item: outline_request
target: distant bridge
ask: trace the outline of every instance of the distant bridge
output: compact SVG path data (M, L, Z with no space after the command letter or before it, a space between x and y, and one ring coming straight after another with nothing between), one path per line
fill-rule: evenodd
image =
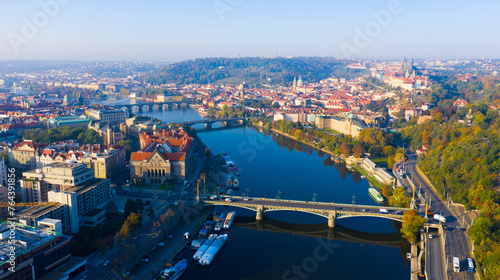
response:
M294 224L272 219L256 220L251 217L236 217L234 224L241 227L266 231L290 233L293 234L318 238L322 238L352 242L357 242L365 244L380 245L392 247L400 247L401 245L402 237L400 233L373 233L358 231L337 225L335 228L329 228L326 223L322 224Z
M236 123L239 125L245 125L248 120L248 118L244 117L241 117L237 118L215 118L205 119L193 121L180 122L176 124L186 127L190 127L197 124L205 124L205 128L210 129L214 123L221 123L223 127L230 126L234 123Z
M402 221L403 217L403 212L412 209L408 208L389 207L349 204L330 203L320 202L314 202L290 200L259 198L250 198L244 201L244 197L232 197L236 201L214 200L205 200L201 201L201 205L209 206L210 205L224 205L238 207L248 209L256 212L256 220L263 220L265 212L276 211L298 211L313 214L324 217L328 219L328 226L332 228L335 227L335 219L359 216L370 217L376 217L398 221ZM391 212L385 214L380 212L380 209L386 209Z
M176 102L170 101L172 102L150 102L146 103L128 104L106 105L109 107L113 107L116 109L120 109L127 108L127 110L131 110L134 109L140 112L146 111L156 110L160 111L158 110L180 109L178 108L184 109L189 107L188 103L182 102Z

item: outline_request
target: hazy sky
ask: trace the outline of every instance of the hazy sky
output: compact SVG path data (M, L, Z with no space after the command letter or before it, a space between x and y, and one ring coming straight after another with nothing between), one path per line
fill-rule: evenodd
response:
M328 56L343 57L400 58L404 55L417 58L497 58L500 54L499 18L500 1L428 0L324 0L285 0L280 1L266 0L183 0L179 1L163 0L136 1L122 0L42 0L34 1L0 0L0 60L15 59L127 60L181 60L200 57L227 56L274 56L277 50L279 56Z

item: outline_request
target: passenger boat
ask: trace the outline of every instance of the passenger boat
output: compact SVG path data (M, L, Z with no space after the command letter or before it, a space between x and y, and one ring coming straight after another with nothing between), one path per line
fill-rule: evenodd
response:
M384 200L384 199L379 191L375 188L371 187L370 189L369 187L369 193L374 200L379 203L383 202Z
M223 229L228 230L229 230L232 224L235 217L235 211L230 211L227 215L224 222Z
M179 279L179 278L185 271L187 267L187 263L186 259L183 259L171 267L166 269L161 273L160 278L160 279L173 280Z
M209 266L220 251L227 241L228 237L227 234L225 234L217 237L217 238L212 244L205 252L203 255L200 259L198 263L203 266Z
M207 240L201 246L193 256L193 260L196 261L200 260L200 259L208 248L211 246L215 239L216 239L217 235L213 234L211 234Z

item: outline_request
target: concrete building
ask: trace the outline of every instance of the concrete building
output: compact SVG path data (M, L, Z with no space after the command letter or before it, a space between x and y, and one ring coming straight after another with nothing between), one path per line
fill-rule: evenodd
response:
M385 170L384 168L378 167L376 163L367 158L364 158L360 166L378 181L383 184L386 185L394 185L396 181L394 177Z
M7 186L7 167L4 159L0 159L0 186Z
M184 180L193 167L193 154L192 147L193 138L185 131L181 129L167 129L157 134L149 133L142 133L140 140L142 150L131 154L130 164L131 178L135 183L158 184L166 183L168 179L177 178Z
M84 155L81 161L86 164L88 169L89 168L94 170L94 176L97 178L107 179L111 179L124 170L126 163L126 153L125 148L120 146L116 149L112 148L108 149L103 152L92 153Z
M23 177L20 181L21 190L21 194L24 202L47 202L48 200L47 191L63 191L76 186L84 184L94 179L94 172L92 169L88 169L84 163L56 163L23 173Z
M57 221L48 219L41 223L41 227L33 227L15 223L15 243L8 242L11 231L11 224L6 222L0 223L0 280L9 280L13 279L20 280L29 280L40 279L45 275L67 264L71 257L70 239L57 232ZM80 262L73 265L69 270L73 271L75 276L85 270L85 262ZM11 266L9 253L14 251L16 267L14 271L8 270Z
M48 191L48 200L51 202L57 202L64 205L67 217L67 222L63 230L68 233L76 234L81 226L94 226L105 220L105 211L103 208L110 198L110 181L106 179L106 180L95 179L85 185L73 187L64 191Z

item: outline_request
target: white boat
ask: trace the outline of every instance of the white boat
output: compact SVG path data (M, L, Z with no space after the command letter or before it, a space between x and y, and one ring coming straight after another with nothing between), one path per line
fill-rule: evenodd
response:
M380 203L384 201L384 199L381 194L378 190L372 187L373 188L369 188L369 193L376 202Z
M208 240L205 241L193 256L193 260L197 261L200 260L200 259L206 251L212 244L216 238L217 235L213 234L209 236Z
M185 271L187 267L187 260L183 259L171 267L164 270L160 276L160 279L173 280L179 279L179 278Z
M228 234L224 234L217 237L217 238L212 244L206 251L200 259L198 263L203 266L209 266L214 259L220 251L227 241L228 236L226 235Z
M196 250L199 249L206 239L202 238L201 238L194 240L191 242L190 249Z
M230 211L227 215L225 220L224 222L223 229L228 230L229 230L232 224L235 217L235 211Z

